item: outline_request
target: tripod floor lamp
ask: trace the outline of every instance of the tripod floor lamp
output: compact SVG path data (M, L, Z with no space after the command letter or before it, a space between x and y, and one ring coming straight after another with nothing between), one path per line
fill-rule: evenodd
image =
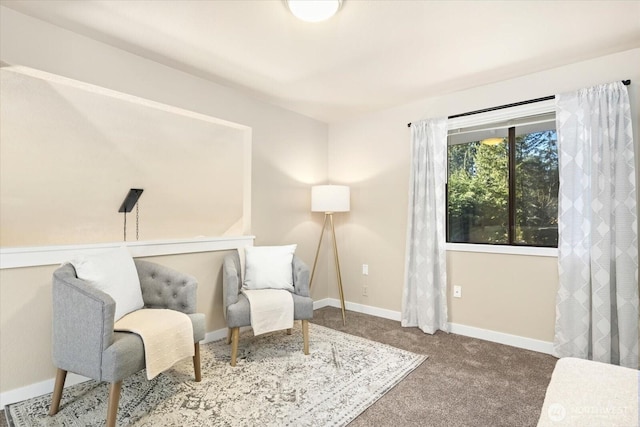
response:
M339 263L338 252L333 219L333 214L339 212L348 212L350 209L350 189L348 186L336 185L319 185L312 187L311 200L312 207L311 208L312 212L324 212L325 216L315 257L310 279L310 288L312 284L323 237L329 222L332 235L334 258L342 312L343 325L346 325L345 307L344 296Z

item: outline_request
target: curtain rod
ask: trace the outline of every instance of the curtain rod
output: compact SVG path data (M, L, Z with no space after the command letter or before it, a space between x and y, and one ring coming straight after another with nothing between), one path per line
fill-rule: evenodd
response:
M519 102L478 110L449 116L448 115L448 119L450 119L472 115L493 111L507 108L529 104L548 100L555 99L555 95L548 96ZM630 78L626 80L622 80L622 83L626 86L630 85L631 81ZM408 123L407 126L411 128L411 123Z

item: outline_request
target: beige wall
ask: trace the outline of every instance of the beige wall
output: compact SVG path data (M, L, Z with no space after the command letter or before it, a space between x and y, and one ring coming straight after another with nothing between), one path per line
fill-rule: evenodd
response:
M640 48L489 85L431 98L343 122L329 124L329 178L335 182L352 186L352 212L340 217L341 224L337 232L341 254L341 266L347 301L395 311L401 311L408 195L410 131L406 123L424 118L445 116L550 95L615 80L632 79L630 90L636 142L638 139L638 123L640 76ZM449 300L449 319L454 323L546 341L553 341L555 294L558 283L556 258L478 253L448 252L448 277L450 292L453 284L463 286L463 297ZM363 263L369 264L369 276L363 276L360 269ZM329 283L330 297L337 298L336 285ZM362 296L365 284L368 288L368 296Z
M207 236L237 235L249 230L251 218L243 218L245 200L250 200L250 192L243 194L250 181L250 129L172 107L147 103L140 99L23 67L7 67L1 68L0 151L0 247L10 247L113 242L123 239L123 214L117 211L130 188L143 188L144 192L139 202L139 240L179 239ZM128 241L136 239L137 211L127 217ZM224 185L202 185L208 182L224 182ZM23 171L38 171L27 175Z
M448 301L449 321L455 323L549 342L553 340L553 332L555 320L555 295L558 281L556 257L509 255L463 252L448 252L447 261L447 268L449 287ZM462 285L462 298L452 298L452 285Z
M298 243L297 254L309 263L313 260L322 218L310 213L310 184L325 183L327 174L327 125L300 115L240 94L236 91L173 69L1 7L0 18L0 59L5 63L29 67L248 126L252 128L252 232L258 245ZM50 280L54 266L0 270L0 393L53 378L54 373L50 355L51 318L50 313ZM221 311L220 253L204 253L165 257L153 257L156 261L192 274L199 280L199 306L208 316L208 331L214 331L225 327ZM323 285L326 268L321 268L312 294L317 299L326 297L326 289ZM225 185L223 181L215 183L205 182L201 185ZM198 197L198 188L193 188L193 198ZM25 174L35 172L24 169Z

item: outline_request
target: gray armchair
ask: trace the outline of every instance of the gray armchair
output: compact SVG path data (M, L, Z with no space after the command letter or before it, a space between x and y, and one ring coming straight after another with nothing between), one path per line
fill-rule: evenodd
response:
M245 295L240 292L243 282L238 251L225 256L223 263L223 290L224 314L228 327L227 344L232 343L231 360L230 365L235 367L238 351L239 331L240 327L251 326L251 320L249 302ZM309 278L310 274L308 266L294 255L292 263L294 291L293 295L294 307L294 320L302 320L303 344L303 350L305 355L309 354L308 320L313 318L313 301L309 294ZM291 330L286 331L290 334Z
M67 371L97 380L111 383L107 415L107 427L115 426L122 380L146 367L143 341L137 334L114 331L115 302L109 295L92 287L77 277L73 265L67 264L57 269L53 275L53 360L57 373L50 411L51 416L58 412ZM199 342L205 337L205 318L203 313L195 313L197 284L194 278L157 264L140 260L134 260L140 281L145 308L164 308L180 311L189 315L193 325L195 354L193 360L196 381L201 381Z

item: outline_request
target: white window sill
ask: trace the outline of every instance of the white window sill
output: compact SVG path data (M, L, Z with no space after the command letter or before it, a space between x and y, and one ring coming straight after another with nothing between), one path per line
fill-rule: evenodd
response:
M554 257L558 257L558 249L555 248L519 246L497 245L479 244L457 243L446 243L446 251L459 252L470 252L489 253L515 255Z

